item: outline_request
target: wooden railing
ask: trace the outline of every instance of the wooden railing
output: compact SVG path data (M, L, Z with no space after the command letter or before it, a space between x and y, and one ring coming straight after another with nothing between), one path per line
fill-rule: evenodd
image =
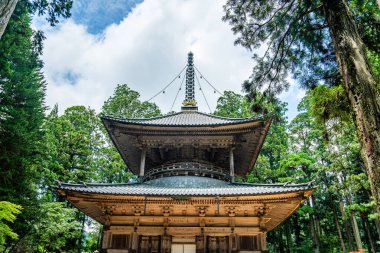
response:
M227 169L216 166L212 164L203 163L195 162L175 162L177 163L164 164L160 166L152 168L146 172L144 177L144 181L162 177L173 176L186 175L201 176L215 178L227 181L230 181L229 171Z

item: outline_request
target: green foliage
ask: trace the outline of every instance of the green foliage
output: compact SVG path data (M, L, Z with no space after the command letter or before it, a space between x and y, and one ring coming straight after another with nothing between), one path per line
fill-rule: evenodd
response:
M17 214L21 213L22 207L19 205L14 204L6 201L0 201L0 251L4 251L5 250L4 246L8 237L12 239L17 239L18 235L12 231L12 229L6 224L12 223L15 221L16 217Z
M44 185L48 185L53 184L54 179L67 182L96 181L97 177L97 162L99 151L103 145L101 126L100 121L94 110L81 106L67 108L62 116L58 116L56 111L52 112L44 125L46 133L44 142L49 160L46 164L44 176Z
M342 86L336 86L330 88L324 85L317 85L314 89L309 91L310 95L310 102L312 116L316 119L318 123L322 124L330 119L338 118L344 121L349 121L353 119L350 112L349 105L346 95Z
M288 76L290 72L302 87L313 88L319 83L324 83L330 86L340 85L341 80L339 73L334 48L324 10L325 2L320 0L316 1L306 1L256 0L247 2L242 0L228 0L224 7L225 13L223 20L229 22L234 33L238 35L235 43L252 50L266 47L265 53L253 53L253 59L255 63L252 76L243 85L244 89L254 98L259 90L266 88L264 95L270 97L280 93L289 87ZM379 41L380 37L380 23L379 18L380 10L374 0L349 0L349 5L365 45L372 54L378 55L380 51Z
M132 90L125 84L119 85L118 84L116 88L113 95L105 102L102 108L102 113L105 115L122 118L148 118L157 116L161 115L160 109L154 103L146 102L142 102L139 100L140 94L137 92Z
M246 97L242 95L235 93L231 91L224 91L223 96L219 97L217 103L216 109L214 113L216 115L226 117L237 118L251 117L253 114L251 110L251 105Z
M18 218L11 226L13 231L22 237L29 228L29 221L33 220L35 215L33 207L37 206L38 201L37 192L37 185L40 179L39 162L42 154L41 141L43 134L41 128L44 118L44 110L45 84L41 71L42 64L38 57L32 41L32 30L30 26L30 17L25 4L19 3L16 8L0 41L0 193L0 200L8 201L24 207L24 211L20 214ZM7 247L15 240L7 240Z
M341 242L337 232L336 221L339 225L346 245L349 236L353 241L353 231L350 221L351 215L355 218L358 213L362 217L368 217L375 219L369 192L368 178L363 169L363 165L360 156L360 148L353 123L345 109L345 100L339 96L343 94L342 88L338 86L331 88L321 85L310 91L298 106L299 114L288 124L285 117L286 104L277 101L265 106L271 111L274 119L260 154L255 165L246 178L240 178L238 180L259 183L303 183L313 181L318 187L310 200L303 205L283 224L274 230L268 233L268 246L271 252L312 252L318 247L321 252L341 252ZM246 97L230 92L225 92L218 102L215 114L230 117L248 117L255 114L252 110L255 101L249 101ZM364 241L365 227L359 227Z
M70 10L72 6L73 2L73 0L19 0L26 3L25 4L29 7L28 8L31 13L37 13L38 16L44 16L51 26L54 26L59 23L59 18L69 18L71 15Z
M48 202L46 203L41 203L39 210L40 214L31 227L30 231L27 233L21 241L19 247L28 252L38 252L42 253L53 252L74 252L74 250L70 250L68 246L68 241L79 237L81 225L76 219L76 209L65 207L65 203L59 202Z
M130 89L125 83L117 86L113 95L108 100L104 102L102 109L102 115L112 116L122 118L149 118L159 116L161 115L161 111L156 104L148 102L142 102L139 100L140 94L135 91ZM102 148L98 166L101 168L101 175L100 180L108 183L115 182L125 182L132 177L132 173L126 172L124 163L120 155L109 138L106 138L107 144Z

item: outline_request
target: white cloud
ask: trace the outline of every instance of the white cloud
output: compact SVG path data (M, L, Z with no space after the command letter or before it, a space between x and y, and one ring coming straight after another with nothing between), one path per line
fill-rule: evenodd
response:
M253 64L248 51L239 46L234 46L234 36L228 24L221 21L224 1L217 1L147 0L135 7L119 24L110 25L101 35L93 35L87 32L85 27L76 23L72 20L65 21L57 28L44 28L47 39L44 45L43 61L45 62L44 72L48 83L47 90L47 103L50 107L58 103L61 112L67 107L75 105L87 105L99 111L103 103L113 92L117 84L126 83L133 89L138 91L141 95L142 100L148 99L169 83L186 64L187 53L191 50L194 54L194 61L196 66L219 91L230 90L240 92L242 82L250 76ZM157 103L164 113L169 111L180 84L178 79L165 93L156 97L153 101ZM202 86L212 110L214 110L218 96L206 83L201 81ZM200 92L197 88L196 97L201 111L209 111ZM184 97L183 88L173 108L178 111Z

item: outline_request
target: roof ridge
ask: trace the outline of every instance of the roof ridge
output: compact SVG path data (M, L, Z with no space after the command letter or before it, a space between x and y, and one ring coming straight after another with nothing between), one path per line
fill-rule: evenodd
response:
M69 183L61 182L57 180L55 180L56 184L54 187L59 186L57 187L66 186L84 187L91 186L124 186L131 185L140 184L139 182L121 183L88 183L84 182L80 183Z
M99 117L103 120L109 120L119 122L129 123L136 124L153 124L155 120L156 121L158 120L170 118L180 115L192 114L193 115L200 115L214 119L223 120L227 122L221 123L213 123L217 125L221 124L225 124L242 123L251 121L256 120L266 120L270 118L270 115L256 116L249 117L245 118L230 118L206 113L197 111L180 111L182 112L178 112L161 116L149 118L119 118L111 116L104 116L106 115Z
M160 116L153 117L149 118L122 118L111 116L109 116L105 115L99 117L102 119L110 119L114 120L131 121L145 121L159 119L165 118L176 115L183 113L184 112L177 112L173 113Z
M267 118L267 115L257 116L246 117L240 118L233 118L227 117L211 114L206 113L197 111L197 113L208 116L219 119L234 120L246 120L259 119L263 119Z
M283 183L273 183L269 184L263 183L253 183L239 182L235 182L231 184L238 185L255 186L261 186L278 187L295 187L306 186L310 187L314 181L308 181L310 182L295 184L290 184L289 182Z

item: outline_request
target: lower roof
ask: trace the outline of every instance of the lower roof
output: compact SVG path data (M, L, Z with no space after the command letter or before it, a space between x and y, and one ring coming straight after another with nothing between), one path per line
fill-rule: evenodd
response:
M296 192L301 192L315 188L310 183L300 184L261 184L239 183L233 183L211 178L195 176L173 176L156 179L140 183L110 184L71 184L58 182L58 186L56 186L56 190L61 193L76 192L93 194L147 196L230 196L253 195L266 195Z

